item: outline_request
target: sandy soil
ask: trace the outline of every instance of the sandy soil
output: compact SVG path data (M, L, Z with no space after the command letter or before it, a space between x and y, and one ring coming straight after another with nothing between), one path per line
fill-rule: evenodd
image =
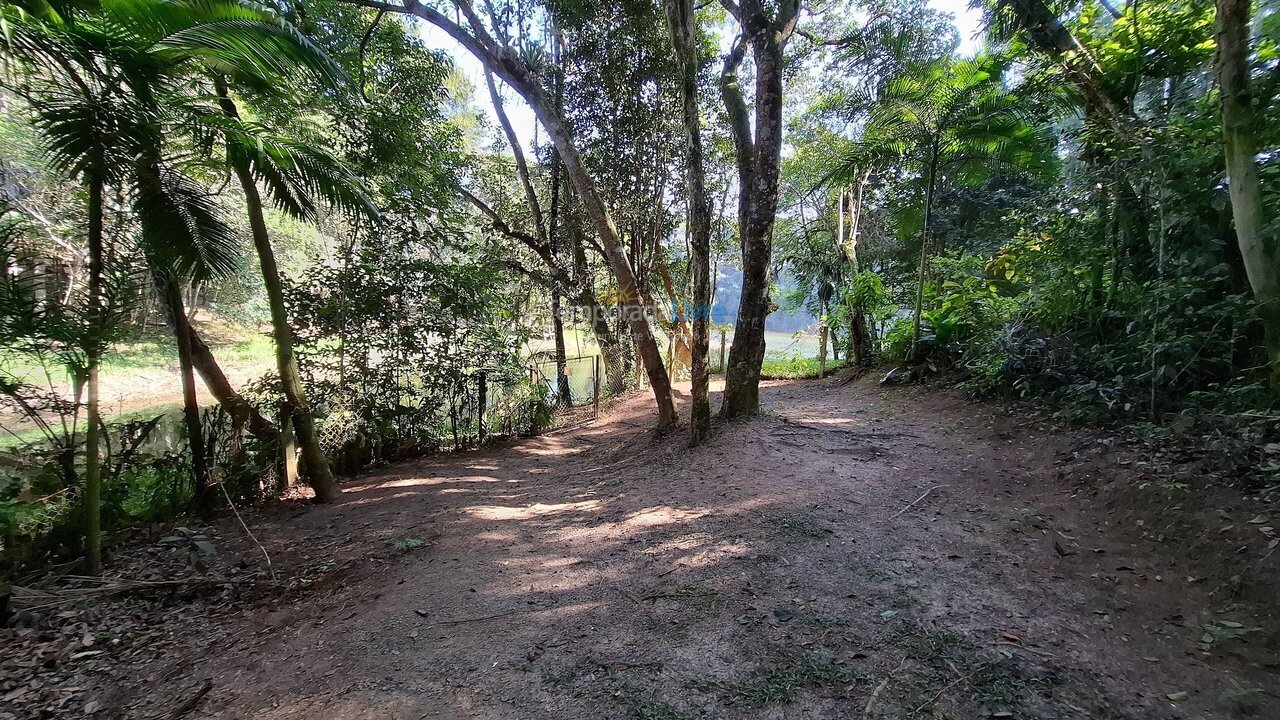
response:
M94 717L164 717L206 679L213 689L184 717L349 720L404 718L1123 718L1278 717L1275 656L1221 636L1206 643L1206 623L1250 624L1210 583L1197 582L1194 558L1151 554L1079 485L1063 479L1063 465L1082 440L937 392L825 381L769 385L763 397L768 412L754 420L721 425L709 447L687 449L684 436L655 436L647 397L631 398L593 427L394 466L348 484L340 502L328 507L287 507L249 521L283 573L327 577L306 593L211 606L205 615L177 605L152 641L117 657L95 677ZM242 544L222 561L257 564L253 547ZM215 528L235 547L233 525Z

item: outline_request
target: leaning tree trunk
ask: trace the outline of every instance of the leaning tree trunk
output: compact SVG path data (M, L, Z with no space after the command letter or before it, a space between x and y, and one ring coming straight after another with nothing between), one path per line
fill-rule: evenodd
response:
M103 241L103 181L98 177L90 177L88 181L88 217L87 240L89 252L88 283L88 321L90 332L87 360L87 423L85 444L85 490L82 504L85 517L86 574L93 576L100 575L102 558L101 497L102 483L99 450L102 432L99 404L99 372L105 328L103 300Z
M485 74L486 85L495 115L511 149L517 171L529 208L541 255L554 272L558 268L556 241L557 225L557 198L559 193L560 177L558 164L552 164L550 221L545 224L540 201L534 187L522 146L505 110L504 104L491 72L486 69ZM551 313L556 371L555 391L558 403L571 404L570 392L567 374L567 362L560 287L557 278L553 277L550 289L551 299Z
M699 66L693 5L692 0L666 0L668 24L680 67L682 114L687 150L687 188L690 210L690 271L693 295L691 366L692 394L690 443L695 446L705 441L710 433L709 373L707 359L709 348L709 331L711 296L710 279L710 238L711 210L707 192L697 96L697 75Z
M1271 371L1271 385L1280 390L1280 242L1266 230L1269 218L1262 196L1260 179L1255 159L1259 146L1255 114L1250 99L1248 54L1249 48L1250 0L1217 0L1217 35L1218 53L1215 64L1220 87L1225 156L1232 209L1240 251L1264 328L1264 343Z
M262 200L246 159L233 154L231 162L246 199L246 207L252 235L262 273L270 310L275 340L277 365L287 406L286 411L292 418L308 480L314 491L316 502L327 503L336 499L340 491L320 444L312 413L307 401L293 347L293 337L284 302L282 281L265 222ZM239 118L238 113L224 83L218 80L217 90L221 108L228 117Z
M172 274L159 268L152 268L152 278L166 318L175 335L178 351L183 402L183 416L192 462L193 495L194 505L199 512L208 512L212 504L210 477L206 456L193 368L191 336L187 329L187 316L185 312L182 295Z
M191 358L194 369L200 376L209 392L230 415L236 424L246 424L250 433L261 440L273 443L279 441L279 431L260 411L241 396L227 378L210 349L187 319L183 316L181 324L191 348Z
M617 292L624 300L625 320L634 340L653 392L658 411L658 426L663 428L676 424L677 417L669 379L648 317L652 309L645 306L636 277L630 266L616 226L584 164L571 129L548 100L537 78L526 63L512 48L500 43L488 33L469 1L456 0L454 6L465 18L470 30L449 16L424 3L406 4L402 12L413 14L438 27L469 51L489 70L500 77L522 97L546 130L563 164L563 168L598 236L608 265L617 283Z
M565 172L574 185L587 213L600 238L610 268L618 284L618 293L624 300L625 319L634 340L655 398L659 413L659 426L664 427L676 424L677 419L670 383L649 319L649 309L643 301L637 279L631 270L626 253L620 242L613 221L597 191L593 180L587 173L567 128L559 118L548 114L543 119L563 162Z

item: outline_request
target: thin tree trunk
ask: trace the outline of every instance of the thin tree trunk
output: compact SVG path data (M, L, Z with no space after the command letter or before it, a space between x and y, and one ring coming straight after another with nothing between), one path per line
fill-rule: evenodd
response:
M89 347L87 355L87 421L85 455L85 489L83 501L85 525L86 575L100 575L102 558L101 497L102 484L99 448L102 433L99 409L99 370L105 330L103 299L103 181L95 176L88 179L88 224L87 241L89 249L88 288L88 318L90 330Z
M551 307L557 380L556 384L558 397L561 403L571 404L570 389L567 374L567 355L561 296L558 286L553 286L551 294Z
M321 447L294 353L292 332L284 302L282 282L265 222L262 199L248 165L244 158L232 157L231 162L246 198L246 208L270 307L276 347L277 367L290 414L293 418L308 482L315 492L316 502L327 503L336 499L340 491ZM220 106L227 117L238 118L238 112L228 93L225 83L219 79L217 85Z
M1259 147L1255 115L1250 98L1248 61L1250 20L1250 0L1217 0L1217 37L1218 51L1215 66L1220 86L1225 156L1232 209L1238 244L1264 329L1264 343L1271 372L1271 385L1280 390L1280 242L1266 231L1268 219L1255 157Z
M200 512L206 512L211 508L210 477L204 445L199 406L194 378L191 337L181 291L172 275L165 270L152 268L152 278L167 320L175 335L178 352L183 400L183 418L192 461L193 497L195 509Z
M555 348L555 355L557 378L557 393L562 403L572 404L567 373L567 358L560 284L553 279L551 293L551 310ZM551 256L558 259L558 244L560 230L559 221L560 168L557 159L553 158L551 172L551 204L547 235L547 242Z
M558 283L554 283L552 289L552 307L553 331L555 335L557 372L557 392L567 402L572 402L567 374L566 348L561 299L562 289ZM560 233L560 217L561 167L558 156L551 157L551 207L546 239L551 256L558 260ZM556 114L563 115L563 75L561 45L562 39L560 33L553 28L551 33L553 46L552 58L556 69L554 84L553 103Z
M931 148L931 155L927 179L923 225L921 233L921 244L913 322L912 344L908 357L913 362L918 360L919 343L922 327L922 314L924 298L924 288L927 271L927 265L930 248L930 224L938 161L936 142Z

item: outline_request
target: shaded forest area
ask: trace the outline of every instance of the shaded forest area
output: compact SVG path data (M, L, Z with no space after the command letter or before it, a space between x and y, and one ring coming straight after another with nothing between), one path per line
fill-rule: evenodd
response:
M224 540L208 529L234 521L264 558L238 561L276 578L268 550L251 532L257 518L304 500L347 507L343 484L426 457L462 465L470 451L527 437L605 421L615 403L633 413L647 397L652 435L628 435L638 457L667 442L708 453L781 410L761 404L762 381L799 378L854 402L841 383L918 384L1016 408L1017 413L1150 449L1124 460L1134 485L1111 499L1124 507L1207 508L1238 547L1192 546L1234 573L1211 603L1231 603L1274 572L1279 540L1270 521L1280 486L1280 3L1273 0L822 0L484 0L85 0L0 0L0 579L0 624L38 624L51 607L166 587L136 585L138 547L160 548L186 568L172 587L211 581ZM1198 516L1168 529L1171 546L1217 522ZM814 320L788 343L775 331L783 314ZM1260 628L1229 618L1212 631L1238 640ZM388 540L401 555L425 544L409 536ZM957 12L981 28L972 38L957 30ZM855 409L823 405L839 425ZM156 385L181 401L153 404ZM1060 558L1085 550L1053 540ZM898 403L926 396L889 389Z

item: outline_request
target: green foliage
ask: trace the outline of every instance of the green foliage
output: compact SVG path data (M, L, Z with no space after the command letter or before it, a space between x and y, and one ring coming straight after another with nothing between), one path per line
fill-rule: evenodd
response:
M920 355L938 368L949 367L962 360L970 349L983 347L1017 312L1018 303L1002 293L996 279L987 274L980 259L971 257L955 258L937 258L934 264L937 273L925 287L925 308L922 314L922 329L919 341ZM886 356L901 362L910 350L913 328L908 318L902 318L892 325L886 337Z
M881 277L891 299L885 314L872 325L886 357L901 361L912 350L912 321L905 315L922 288L920 360L927 368L954 370L976 392L1052 402L1064 416L1089 420L1154 420L1157 425L1217 416L1214 442L1237 449L1273 438L1279 428L1260 419L1274 415L1279 399L1266 385L1261 323L1243 268L1223 179L1222 132L1215 89L1205 81L1213 55L1214 4L1200 1L1119 4L1117 16L1096 2L1056 17L1059 5L1045 4L1049 32L1029 31L1024 4L986 2L997 44L970 61L944 51L932 56L911 32L891 32L893 21L872 19L836 34L831 55L883 58L882 66L811 91L795 124L796 159L783 182L802 184L789 201L802 223L779 222L779 243L813 303L824 293L841 298L855 292L855 280L835 272L833 201L813 202L815 188L856 187L860 204L858 261ZM1273 71L1278 24L1264 10L1256 29L1253 86L1260 114L1280 118L1280 86ZM1258 159L1269 217L1278 217L1272 185L1280 166L1266 153ZM1064 39L1082 45L1089 62L1075 67L1047 48ZM1258 126L1263 148L1276 145L1273 122ZM937 166L935 193L928 199L930 163ZM931 209L928 237L922 231L925 206Z
M394 551L405 553L424 546L424 541L418 538L402 538L388 542Z
M431 259L425 248L455 241L447 227L423 234L410 222L379 225L379 233L351 244L337 262L314 265L290 288L289 303L297 326L298 350L313 405L321 417L322 432L341 470L353 471L367 464L474 442L479 429L478 408L479 373L484 372L492 400L522 377L512 336L507 331L511 318L493 267L459 253L448 261Z

